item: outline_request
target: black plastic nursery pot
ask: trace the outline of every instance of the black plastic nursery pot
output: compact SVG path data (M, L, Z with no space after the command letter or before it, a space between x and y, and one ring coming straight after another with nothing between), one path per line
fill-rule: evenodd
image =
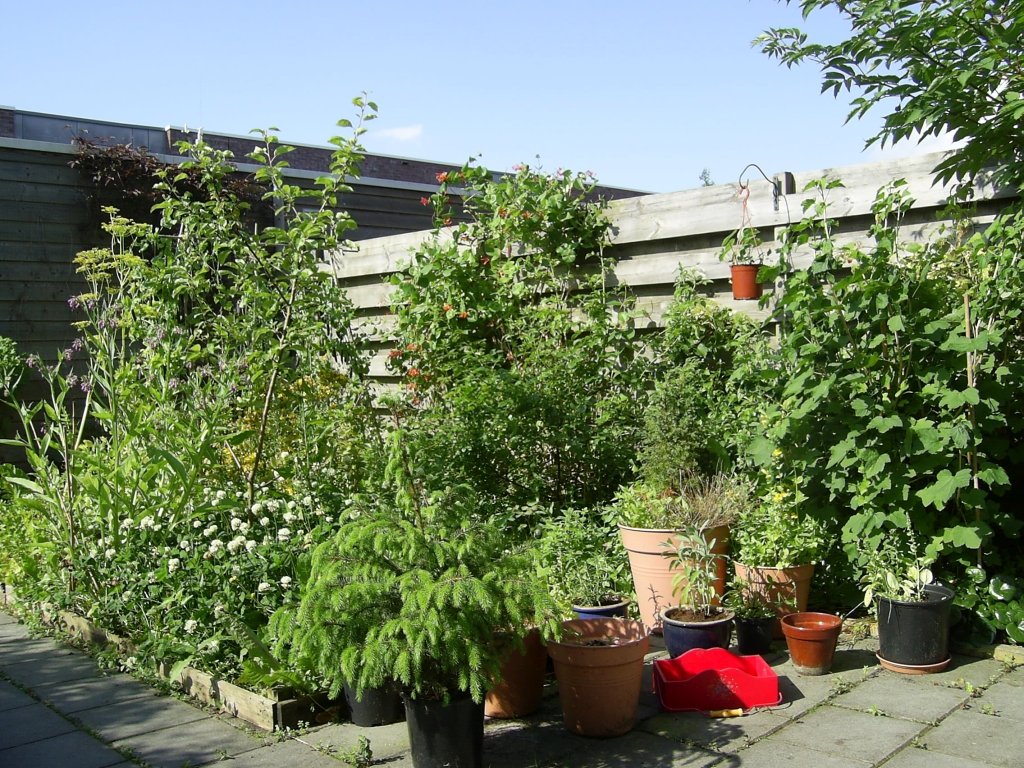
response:
M919 668L940 665L949 659L948 645L950 622L950 610L955 592L941 585L929 585L924 588L927 599L923 601L901 601L878 597L878 612L879 656L882 661L898 667ZM909 669L905 671L932 671Z
M405 716L405 710L402 702L401 693L389 687L369 689L364 690L361 700L356 698L355 690L346 684L344 688L345 698L350 710L352 723L361 727L369 727L392 724L401 721Z
M403 693L413 764L415 768L483 768L484 702L476 703L467 693L453 696L446 707L438 700L415 699Z
M774 635L775 617L760 618L742 617L735 617L736 640L740 655L764 655L770 653Z
M675 658L695 648L711 648L718 647L729 648L734 616L733 611L722 611L721 617L713 621L701 622L680 621L670 615L678 609L670 608L661 613L663 636L670 657Z

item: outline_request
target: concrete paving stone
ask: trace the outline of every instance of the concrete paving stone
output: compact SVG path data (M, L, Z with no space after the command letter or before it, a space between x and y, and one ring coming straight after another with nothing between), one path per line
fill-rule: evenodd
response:
M925 734L921 740L928 750L960 758L989 763L1002 768L1024 768L1024 751L1021 747L1019 727L1012 721L999 717L982 714L974 710L954 712L936 728Z
M30 632L26 626L15 622L12 622L0 625L0 648L5 643L13 642L21 640L30 639Z
M970 696L963 690L938 686L920 686L909 680L907 675L886 672L863 682L848 692L837 696L831 701L831 705L865 711L869 711L875 707L890 716L927 723L943 717L962 705Z
M232 758L227 764L232 768L289 768L341 768L345 764L334 758L303 743L293 740L289 740L275 744L261 747ZM400 761L388 760L384 765L390 768L400 765ZM379 756L374 751L374 759Z
M37 657L37 658L8 666L3 668L3 672L13 680L30 689L53 683L64 683L98 676L100 672L91 658L80 654L56 653Z
M562 722L492 721L485 726L484 747L484 765L490 768L520 768L547 764L561 760L580 749L582 739L568 731Z
M0 712L26 706L35 703L35 700L8 682L0 680Z
M868 762L795 746L769 738L759 742L722 762L715 768L766 768L869 768L872 764Z
M212 716L201 710L173 698L164 696L147 699L132 700L104 707L80 711L73 716L84 725L97 732L106 740L111 742L162 729L202 720L211 720Z
M1002 663L993 659L982 659L958 655L954 654L949 666L942 672L924 675L910 675L902 676L910 681L921 685L958 686L962 688L969 682L973 686L977 687L989 685L994 677L1000 677L1004 672L1004 667ZM886 675L896 675L900 674L886 671Z
M875 763L895 752L927 727L919 724L894 718L874 716L866 713L829 706L824 706L784 727L764 740L783 742L840 756Z
M0 669L5 669L9 666L26 661L35 660L50 655L73 650L49 638L38 638L24 637L0 646Z
M1000 684L1004 684L1016 687L1024 687L1024 667L1019 667L1005 674L1000 680Z
M643 723L641 729L651 734L681 742L697 745L715 751L733 753L747 746L755 740L786 725L789 719L768 711L762 711L737 718L711 718L699 712L662 713Z
M186 763L197 766L235 756L260 748L263 742L255 737L220 720L209 718L138 735L114 742L115 747L131 749L133 755L143 760L154 768L179 768Z
M116 673L67 682L46 684L33 689L36 695L62 713L72 714L85 710L108 706L136 699L158 697L157 692L153 688L135 680L128 675Z
M623 736L610 739L585 739L577 736L578 749L555 763L559 768L703 768L721 763L722 755L635 730Z
M885 768L993 768L992 764L967 759L960 757L954 757L930 750L911 746L906 748L885 764Z
M345 751L355 747L360 736L365 736L369 741L376 758L388 758L405 753L409 748L408 730L405 721L393 724L366 728L349 723L339 723L318 728L297 737L297 741L314 748L324 749L335 753Z
M5 768L72 768L106 768L119 764L124 764L124 756L83 732L78 730L5 750L0 753L0 764Z
M1024 722L1024 689L1020 686L1000 681L986 690L980 698L968 700L972 711L983 713L986 705L991 705L997 715L1002 718L1019 723ZM1008 722L1007 727L1012 727Z
M17 620L12 616L4 611L0 610L0 625L3 625L12 623L16 623Z
M41 704L35 703L28 706L5 711L0 719L0 751L37 741L47 739L77 730L74 726ZM0 759L0 766L4 761Z

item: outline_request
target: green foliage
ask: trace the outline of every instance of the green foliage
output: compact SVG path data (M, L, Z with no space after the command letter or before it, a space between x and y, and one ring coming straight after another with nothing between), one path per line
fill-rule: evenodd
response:
M110 247L83 252L76 260L91 289L68 303L84 312L80 337L54 366L29 358L49 386L49 399L35 403L8 401L21 418L20 446L33 472L8 479L19 491L13 502L24 521L27 551L19 551L19 592L28 600L46 601L90 615L106 627L131 637L145 658L201 658L211 671L235 675L250 650L224 618L228 615L255 629L263 626L273 611L294 601L308 571L311 545L337 531L336 508L366 480L378 455L375 420L360 376L366 367L363 341L352 330L353 310L342 289L320 268L322 251L338 247L353 222L332 209L359 162L359 125L348 138L337 138L331 175L304 189L288 183L283 171L287 152L269 132L250 157L259 167L254 176L282 226L259 227L250 218L252 199L234 183L231 156L200 143L178 146L189 157L180 167L156 167L159 226L134 223L109 210ZM356 100L363 119L372 119L373 105Z
M722 601L725 607L735 613L737 617L754 619L761 618L772 618L776 616L776 604L769 599L767 589L755 589L746 581L735 577L729 584Z
M674 488L658 489L648 484L636 483L621 488L608 511L615 521L629 527L655 529L676 530L727 525L733 522L746 506L748 488L741 479L720 473L706 478L698 475L679 475Z
M863 553L861 559L864 575L861 581L864 586L864 607L871 607L876 595L899 601L924 601L928 598L924 590L934 579L932 572L928 567L931 563L931 559L919 555L916 539L911 532L889 532L874 550Z
M548 515L543 523L541 535L537 545L539 563L548 575L551 591L563 613L567 614L571 606L598 606L613 598L616 602L632 594L632 578L626 553L619 544L617 528L590 510L567 510L559 517Z
M588 507L608 500L618 485L630 478L649 367L631 322L632 297L612 278L613 260L603 253L607 225L588 174L543 174L524 166L498 180L484 168L468 165L456 174L441 174L441 191L432 198L439 228L393 279L398 346L391 354L391 367L403 377L410 404L423 412L422 427L412 436L434 473L455 482L470 482L478 492L504 505L553 504L555 508ZM443 229L453 216L448 207L449 186L456 183L468 191L464 206L471 220Z
M828 542L826 527L812 516L798 513L795 490L778 487L763 492L739 518L738 523L733 527L731 545L733 560L749 567L786 568L818 562L824 553Z
M296 615L285 612L275 617L274 626L280 648L288 648L293 657L308 659L324 676L335 695L347 681L357 692L394 682L414 696L447 701L451 695L464 690L480 702L500 669L499 635L519 636L531 624L552 633L557 629L551 597L537 576L535 556L528 550L510 548L502 530L488 520L476 494L467 486L435 487L430 478L422 475L416 456L408 454L401 429L392 432L385 487L372 494L357 496L346 514L348 520L335 537L317 547L301 605Z
M822 91L855 93L848 119L859 118L876 106L887 110L880 131L867 143L888 143L949 132L955 140L965 142L936 167L941 179L979 180L990 175L994 182L1020 188L1024 182L1024 165L1019 142L1019 123L1024 111L1024 2L996 0L890 0L881 3L874 0L799 0L805 17L819 10L834 8L852 25L850 38L833 44L810 43L799 29L773 29L755 40L767 54L790 66L809 60L819 65L823 73Z
M716 604L718 595L715 586L717 574L717 561L726 556L714 553L716 538L708 536L707 526L699 526L682 530L679 547L668 550L662 553L670 562L670 569L673 573L672 583L673 595L679 599L681 605L708 618L721 610Z

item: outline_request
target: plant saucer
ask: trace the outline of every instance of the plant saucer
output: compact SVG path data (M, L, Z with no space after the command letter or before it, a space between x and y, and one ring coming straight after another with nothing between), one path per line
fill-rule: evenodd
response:
M924 665L912 665L900 664L886 660L878 653L875 654L884 669L903 674L926 674L939 672L945 669L951 661L951 656L942 661L934 664Z

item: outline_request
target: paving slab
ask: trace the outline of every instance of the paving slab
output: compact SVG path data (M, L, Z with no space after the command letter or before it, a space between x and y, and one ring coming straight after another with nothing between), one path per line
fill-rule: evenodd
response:
M984 714L987 707L994 711L996 715L1007 720L1006 727L1011 729L1024 723L1024 687L1003 682L999 682L993 685L978 698L969 700L970 710ZM1018 725L1014 726L1015 721Z
M635 730L623 736L610 739L579 739L579 748L569 755L557 761L559 768L659 768L703 768L721 763L724 756Z
M1002 768L1024 768L1024 751L1018 725L1001 717L986 715L973 710L955 712L934 729L925 734L921 740L930 752L942 753L953 757L989 763Z
M894 718L874 716L866 713L826 705L792 723L768 737L764 741L784 742L797 746L873 763L877 762L900 749L927 726Z
M27 636L15 639L0 646L0 669L4 669L11 665L45 657L55 653L66 652L73 652L66 646L58 643L49 638L34 638Z
M303 743L293 740L288 740L280 743L262 747L233 757L226 765L230 768L296 768L342 768L345 764L334 758ZM397 768L404 765L402 760L389 759L380 768ZM374 751L374 759L379 756ZM411 760L407 763L411 766Z
M151 699L140 699L109 706L77 712L74 717L87 727L98 733L106 740L111 742L162 729L212 718L210 714L170 697L165 696Z
M5 750L25 744L50 738L75 731L76 727L38 702L28 706L6 711L0 718L2 725L0 729L0 750ZM2 751L0 751L0 765L3 765Z
M27 627L12 620L6 623L0 625L0 648L5 643L13 642L30 638L30 633ZM1 617L7 615L0 613Z
M561 720L544 722L494 721L486 725L483 749L485 766L489 768L518 768L548 764L563 760L581 748L582 738L569 732Z
M0 712L30 705L36 702L34 699L6 681L0 680Z
M85 710L109 706L136 699L155 698L159 695L153 688L135 680L128 675L117 673L60 683L51 683L34 688L34 693L42 700L61 712L67 714L72 714Z
M403 754L409 749L409 744L407 724L403 722L366 728L349 723L338 723L314 729L298 737L298 741L310 747L336 752L346 751L355 747L360 736L366 737L370 742L375 758L388 758Z
M993 768L992 764L967 759L960 757L954 757L930 750L918 748L912 746L906 748L885 764L885 768Z
M119 764L124 764L124 758L121 754L81 731L75 731L39 741L0 751L0 764L5 768L72 768L106 768Z
M789 722L788 718L766 710L737 718L712 718L700 712L661 713L642 724L641 729L654 735L720 752L733 753L749 745L753 741L781 728Z
M959 707L971 697L961 689L934 685L928 686L916 684L905 675L883 671L878 675L857 685L850 691L836 696L830 703L835 706L870 712L874 707L890 716L926 723L930 723L945 716Z
M975 687L990 685L993 677L1001 677L1005 671L1004 665L1000 662L993 659L981 659L953 654L950 665L942 672L924 675L909 675L905 676L909 681L922 685L958 686L962 688L968 683Z
M721 763L722 767L751 768L869 768L873 763L804 748L769 738L759 742L735 755L730 757L729 761Z
M239 755L260 748L263 742L239 729L217 719L209 718L141 734L114 742L114 746L130 749L134 755L148 763L154 768L179 768L186 763L197 766Z
M26 687L33 689L38 686L53 683L62 683L92 677L97 677L100 673L94 661L89 657L77 652L54 651L30 660L23 661L3 667L2 672L13 680Z

